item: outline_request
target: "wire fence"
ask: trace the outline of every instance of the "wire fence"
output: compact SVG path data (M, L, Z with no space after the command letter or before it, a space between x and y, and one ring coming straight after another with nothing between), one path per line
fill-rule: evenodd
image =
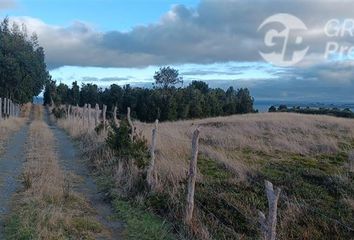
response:
M297 197L293 195L291 200L286 194L282 193L280 199L280 200L284 201L289 204L300 207L307 210L312 212L338 225L339 225L345 229L350 232L354 232L354 227L347 224L333 217L329 216L325 214L314 206L309 206L305 203L297 202L294 203L294 199L297 199ZM227 206L235 210L247 220L249 224L253 225L255 227L259 227L259 222L254 220L254 218L250 217L249 218L249 214L245 213L240 209L229 201L220 196L218 196ZM163 136L164 138L168 138L174 141L178 142L182 142L190 144L192 143L191 137L186 135L185 139L177 137L158 131L158 136ZM223 221L216 216L213 212L206 207L199 200L195 199L197 206L222 224ZM254 180L251 177L246 180L253 184L262 189L265 189L264 184ZM233 229L228 226L224 225L228 230L236 233L234 229ZM180 234L177 227L172 224L174 230ZM91 114L95 117L95 110L93 107ZM113 114L116 112L107 110L106 113ZM231 193L235 193L231 189L227 190ZM118 114L121 116L125 116L125 114ZM102 114L102 110L100 110L100 114ZM82 108L79 109L83 112ZM216 191L214 194L218 194ZM85 116L81 116L82 118Z

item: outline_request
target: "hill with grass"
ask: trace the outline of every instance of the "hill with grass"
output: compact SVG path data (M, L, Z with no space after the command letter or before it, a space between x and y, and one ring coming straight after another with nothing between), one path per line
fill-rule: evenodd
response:
M350 239L353 233L354 221L354 176L353 172L354 120L326 116L297 114L293 113L261 113L193 120L159 123L157 130L156 153L156 185L152 191L146 187L144 169L136 165L137 153L132 154L127 158L108 146L107 138L113 132L108 128L107 132L90 130L84 125L74 119L60 119L59 123L69 134L82 143L82 150L93 169L99 177L102 187L114 201L125 200L137 207L167 220L169 224L167 229L179 239L258 239L261 235L260 226L258 222L258 211L267 212L268 204L263 181L268 180L281 189L278 205L277 224L277 239L326 239L330 236L335 239ZM187 176L191 157L191 141L193 132L198 126L200 130L199 151L197 166L197 178L195 192L195 208L191 227L186 227L183 221L186 199ZM156 125L134 121L135 137L144 140L147 147L151 147L151 133Z

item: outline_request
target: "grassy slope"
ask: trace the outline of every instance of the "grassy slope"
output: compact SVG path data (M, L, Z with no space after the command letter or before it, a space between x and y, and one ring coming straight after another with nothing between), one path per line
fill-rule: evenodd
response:
M188 141L196 125L201 125L200 155L198 165L200 173L197 183L196 196L198 219L214 239L232 239L234 235L243 238L253 238L259 234L257 219L257 209L267 211L267 203L263 183L266 179L282 189L280 201L278 233L279 239L325 239L329 237L347 239L354 234L340 223L342 223L354 229L354 177L348 166L348 153L354 146L353 138L354 121L324 116L311 116L295 114L258 114L230 117L159 124L158 165L161 182L171 182L170 188L179 188L178 180L183 179L183 173L187 168L189 149ZM152 125L140 124L139 127L149 140ZM176 197L170 193L172 201L178 202Z
M348 153L354 146L354 121L326 116L317 116L283 113L267 114L269 113L184 121L160 123L158 133L156 166L159 180L154 193L147 194L143 190L140 174L132 169L122 171L121 164L112 155L104 144L104 135L97 136L94 132L87 134L87 129L78 121L62 120L60 124L73 136L79 139L83 146L83 151L102 180L104 186L114 199L130 199L134 204L166 218L178 226L182 226L185 197L186 175L191 149L191 135L197 125L201 126L200 151L198 166L199 170L196 191L196 208L192 228L188 231L195 237L201 239L250 239L259 238L259 227L257 223L257 210L267 211L267 202L264 190L264 180L269 180L282 189L282 194L279 202L278 239L349 239L353 233L341 224L354 228L354 211L353 204L354 198L353 173L348 170ZM145 227L155 229L142 221L135 223L133 218L125 220L130 226L132 239L139 239L133 235ZM136 123L137 129L150 141L153 124ZM117 210L127 217L136 215L123 213L127 212L127 204L116 204Z

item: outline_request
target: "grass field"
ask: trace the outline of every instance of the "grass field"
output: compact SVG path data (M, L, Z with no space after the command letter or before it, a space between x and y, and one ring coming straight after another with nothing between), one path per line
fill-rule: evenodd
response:
M141 181L138 170L131 168L127 171L123 171L119 161L115 160L104 145L104 135L99 136L65 120L60 124L75 136L85 136L85 143L90 149L90 163L98 173L110 176L115 180L106 185L117 195L127 198L146 209L167 219L178 227L180 231L188 232L189 236L201 239L252 239L260 237L257 210L267 211L267 202L264 190L264 180L268 180L282 189L279 205L277 234L279 239L349 239L353 235L354 221L354 183L350 153L354 146L354 120L323 116L304 115L287 113L263 113L196 120L159 123L158 133L156 166L158 175L158 184L154 193L147 193L137 187ZM186 191L186 175L191 152L191 134L198 125L201 131L196 192L196 209L191 229L185 230L182 223ZM150 142L153 124L135 122L136 130Z

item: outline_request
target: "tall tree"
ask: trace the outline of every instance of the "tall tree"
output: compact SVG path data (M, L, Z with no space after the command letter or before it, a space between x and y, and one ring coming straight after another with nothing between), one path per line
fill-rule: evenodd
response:
M48 71L46 70L45 57L43 48L39 46L36 34L29 39L25 25L20 26L15 23L10 27L8 18L5 18L0 25L0 97L6 97L11 98L15 101L22 103L32 101L33 96L38 95L42 90L44 85L49 79Z
M167 88L169 87L183 82L183 78L180 76L179 75L179 71L176 69L172 68L168 66L169 67L162 67L158 70L160 71L155 72L154 78L155 82L158 86L163 86L161 87Z

